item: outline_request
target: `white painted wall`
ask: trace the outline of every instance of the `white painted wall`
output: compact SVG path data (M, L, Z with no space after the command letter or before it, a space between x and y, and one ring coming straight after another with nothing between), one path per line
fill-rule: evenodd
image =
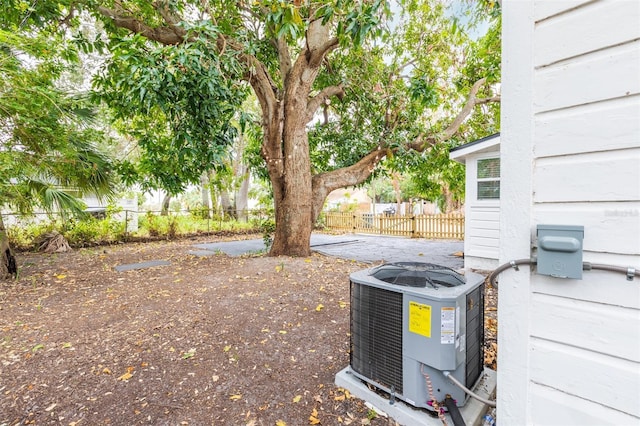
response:
M477 188L477 177L478 159L500 158L500 137L497 136L488 140L479 141L464 145L451 152L450 158L465 164L465 228L464 251L464 267L470 269L493 270L498 266L499 248L500 200L478 199Z
M499 232L500 200L478 199L477 188L477 166L478 160L499 157L499 150L478 154L473 154L468 157L466 163L465 225L465 238L464 242L465 268L492 270L498 266L499 244Z
M530 257L536 224L584 225L584 261L640 268L640 2L635 0L565 1L528 1L503 0L503 49L501 154L502 164L500 261ZM518 272L509 269L500 276L499 301L498 422L509 425L640 425L640 280L627 281L623 275L597 271L585 272L582 281L553 278L530 273L525 266Z

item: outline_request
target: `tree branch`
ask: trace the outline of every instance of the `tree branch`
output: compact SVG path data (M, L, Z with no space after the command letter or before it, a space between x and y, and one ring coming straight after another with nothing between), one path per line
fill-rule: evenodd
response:
M478 98L476 101L476 105L485 104L495 102L501 102L501 96L499 95L497 95L492 97L486 98Z
M385 158L389 151L396 152L399 148L387 148L383 140L377 147L351 166L316 175L312 177L313 193L313 214L315 219L319 213L326 196L333 190L344 187L357 185L365 181L373 171L377 164ZM421 152L428 147L452 137L471 113L476 105L500 101L500 95L486 98L478 98L477 95L481 87L487 82L484 78L477 81L472 87L465 104L449 126L441 133L428 137L421 135L412 142L407 144L405 148Z
M452 137L458 130L462 124L471 113L478 102L477 94L486 81L486 78L481 78L472 86L466 102L461 111L457 115L452 122L441 134L439 140L446 140Z
M319 46L314 49L309 51L310 55L308 59L309 64L314 67L319 66L329 52L335 49L339 46L339 42L337 38L332 38L328 40L323 45Z
M127 29L135 33L140 34L149 39L167 45L173 45L178 44L184 41L183 36L178 34L171 27L152 27L131 16L126 16L119 13L114 10L101 6L99 6L97 10L102 15L112 20L114 24L118 27Z
M368 178L373 171L375 167L386 155L386 151L382 146L378 146L377 148L371 151L357 162L350 166L314 175L312 179L314 193L317 188L324 187L328 193L336 189L345 187L358 185Z
M170 10L166 1L157 1L152 3L155 10L161 15L164 20L174 32L176 34L184 38L186 34L186 31L178 26L178 24L181 20L179 16L176 15Z
M327 100L334 96L341 98L344 94L344 88L341 84L336 86L330 86L325 88L319 93L313 97L309 99L307 103L306 114L306 121L307 123L312 120L315 113L322 105L326 104Z
M315 175L312 178L312 219L314 223L317 220L325 200L329 193L336 189L360 184L372 173L376 165L383 159L386 154L382 147L379 146L361 159L356 163L351 166Z
M279 66L282 82L286 81L288 75L292 67L292 63L290 54L286 40L284 37L281 37L276 40L276 47L278 54Z
M330 37L330 26L322 24L322 19L316 19L311 21L306 33L306 49L305 56L310 67L314 69L319 67L326 55L332 50L339 46L339 40L335 37Z
M407 145L407 148L422 152L428 147L442 141L448 140L458 131L460 127L472 112L476 105L500 101L500 95L487 98L477 98L477 95L482 86L486 83L486 78L482 78L474 83L470 91L464 106L445 130L439 133L428 137L423 134L419 135L416 139Z

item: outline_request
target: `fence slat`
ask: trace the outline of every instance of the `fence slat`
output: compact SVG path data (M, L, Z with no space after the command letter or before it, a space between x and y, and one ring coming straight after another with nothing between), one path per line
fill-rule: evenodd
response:
M460 240L464 239L464 215L459 213L443 214L429 214L409 216L391 215L376 215L364 213L324 212L326 227L332 230L337 230L386 235L434 239L455 239Z

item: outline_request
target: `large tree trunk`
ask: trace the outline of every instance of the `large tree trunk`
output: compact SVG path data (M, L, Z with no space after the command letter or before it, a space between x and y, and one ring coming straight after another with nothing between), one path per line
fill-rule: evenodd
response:
M310 247L310 237L312 229L312 191L309 153L306 133L304 129L289 120L285 120L284 141L285 151L290 154L283 160L284 166L284 175L271 180L274 187L274 198L276 221L276 229L270 255L309 256L311 252Z
M200 178L201 192L201 196L203 212L209 219L211 216L211 200L209 184L209 178L207 172L203 172Z
M7 235L2 216L0 214L0 279L5 279L17 276L17 264L12 250L9 244L8 235Z
M234 206L230 192L227 190L220 190L220 201L221 207L224 213L232 217L236 217L235 206Z
M250 176L249 171L247 166L241 163L239 178L242 179L240 186L236 194L235 201L236 199L236 208L238 212L238 220L243 222L247 222L248 218L248 197L250 180Z
M307 31L306 45L292 65L286 42L282 39L278 41L278 50L281 76L284 82L284 91L279 91L267 74L256 72L250 80L260 102L263 115L264 138L262 148L262 155L266 162L273 190L275 207L276 229L269 255L310 256L310 239L314 217L312 197L312 179L308 140L306 126L312 119L316 110L330 97L343 92L342 86L328 87L313 97L310 97L311 88L324 58L328 52L338 46L338 40L330 38L329 27L322 24L320 19L311 23Z
M170 202L172 197L171 195L167 193L164 197L162 202L161 209L161 216L167 216L169 212Z

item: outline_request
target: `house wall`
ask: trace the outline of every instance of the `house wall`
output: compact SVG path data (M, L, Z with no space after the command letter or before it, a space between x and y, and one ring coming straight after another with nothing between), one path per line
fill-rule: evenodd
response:
M499 248L499 234L500 200L477 200L477 160L488 158L496 158L500 156L499 149L492 152L486 152L469 155L466 159L465 231L464 251L465 257L465 268L491 270L498 266Z
M640 268L640 3L635 0L601 1L508 1L503 1L502 143L501 234L500 263L531 256L536 224L584 225L584 261ZM522 267L519 272L510 269L500 276L499 299L498 420L501 424L588 425L640 425L640 280L627 281L623 275L597 271L586 271L581 281L540 276Z

